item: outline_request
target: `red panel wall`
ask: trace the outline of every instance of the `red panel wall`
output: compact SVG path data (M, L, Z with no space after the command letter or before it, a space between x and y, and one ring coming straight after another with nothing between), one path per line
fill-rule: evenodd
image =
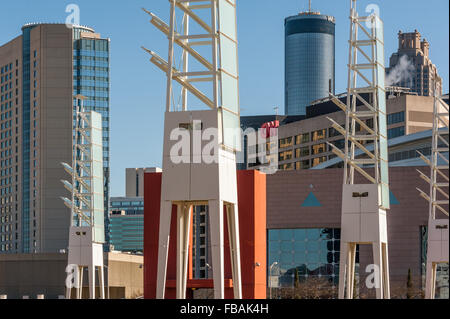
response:
M241 247L243 299L266 299L266 176L256 171L238 171L238 201ZM146 173L144 184L144 203L145 207L144 226L144 295L146 299L154 299L156 295L156 286L158 251L160 202L162 173ZM170 299L175 298L176 271L176 211L175 206L172 212L171 236L169 248L169 256L167 278L166 298ZM225 217L225 298L233 298L229 247L226 219ZM191 252L189 266L189 275L187 297L192 297L192 288L213 288L213 280L192 280L192 254Z

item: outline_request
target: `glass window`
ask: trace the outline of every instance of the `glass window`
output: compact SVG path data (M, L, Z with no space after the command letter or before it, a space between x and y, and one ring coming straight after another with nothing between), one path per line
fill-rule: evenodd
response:
M334 145L338 148L340 149L344 149L345 147L345 139L340 139L342 140L333 141L329 142Z
M293 138L291 137L287 137L289 138L280 139L279 142L279 148L284 148L288 147L293 146Z
M326 129L321 129L323 130L319 130L312 133L312 141L317 141L322 140L326 138Z
M342 134L334 128L332 127L330 128L329 129L329 137L343 136L342 135ZM340 125L344 128L345 128L345 124Z
M324 157L320 157L314 158L312 160L312 167L314 167L320 164L321 163L325 162L327 161L327 157L325 155Z
M324 143L320 144L314 145L312 147L312 155L315 155L320 154L326 152L327 152L327 145Z
M287 171L295 169L294 168L294 167L293 163L289 163L285 164L279 165L279 170Z
M296 152L296 158L305 157L310 155L310 151L309 147L302 147L304 148L299 148L295 150Z
M403 126L395 128L393 128L388 130L388 139L396 138L397 137L404 136L405 134L405 127Z
M387 117L387 124L390 125L405 122L405 111L391 114L390 113Z
M308 160L303 160L305 161L300 161L295 163L295 168L296 170L309 169L310 167L310 161Z
M298 145L308 143L310 142L310 135L309 133L306 133L296 136L296 145Z
M292 151L287 151L279 153L279 161L283 161L290 160L293 158L293 151L291 150Z
M330 293L330 287L334 293L333 298L337 297L337 288L339 280L339 263L340 229L282 229L280 230L269 230L268 253L268 263L269 271L268 276L275 280L270 281L278 284L274 288L287 288L300 287L309 280L313 280L320 281L322 287L326 288L326 293ZM277 298L278 289L273 289L273 297ZM356 262L359 263L359 252L357 249L357 258ZM276 266L269 267L277 262Z

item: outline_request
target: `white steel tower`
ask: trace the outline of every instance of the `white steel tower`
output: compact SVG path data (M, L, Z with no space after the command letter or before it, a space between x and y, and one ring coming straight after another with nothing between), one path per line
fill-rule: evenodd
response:
M347 106L331 94L332 99L346 114L345 128L331 119L334 128L345 136L345 153L333 145L329 144L335 154L344 160L344 179L342 203L342 218L339 287L339 299L352 299L354 294L355 264L357 245L373 245L374 285L377 299L390 299L386 211L390 208L388 166L386 106L383 23L376 14L359 17L356 8L356 0L351 0L351 19ZM364 156L356 157L356 150L361 150ZM374 145L373 151L368 151L367 144ZM369 183L361 184L366 179Z
M71 199L62 198L67 207L71 208L71 224L69 238L68 265L73 267L74 285L77 290L77 299L82 299L83 277L84 268L88 269L90 299L95 299L95 292L96 284L95 277L97 269L100 294L100 298L104 300L104 271L103 262L104 226L103 159L102 136L102 121L101 114L92 111L86 112L83 106L84 97L77 94L73 133L74 131L72 165L62 163L63 167L72 177L72 182L62 181L65 187L72 195ZM72 287L68 285L65 298L70 299Z
M152 51L146 50L152 56L150 61L167 74L167 87L164 142L162 186L158 258L157 299L164 299L165 292L172 206L177 206L177 281L176 297L180 300L186 298L189 241L192 207L198 205L207 205L209 210L214 286L214 295L216 299L224 299L224 214L227 219L231 258L231 265L235 298L242 298L237 195L236 152L241 151L240 118L238 84L236 0L170 0L170 23L167 24L150 12L146 11L151 17L151 23L166 35L169 40L168 62ZM175 50L180 53L181 59L178 65L175 61ZM179 104L176 103L175 95L178 88L180 89ZM183 19L177 19L177 15Z
M429 195L419 189L420 195L429 202L428 242L427 253L426 276L426 284L425 299L434 299L436 291L436 281L437 265L441 263L449 263L449 196L448 192L449 182L449 177L445 174L444 170L448 170L449 164L448 156L449 150L449 142L444 136L449 134L449 107L441 98L437 96L437 90L435 90L434 107L434 114L431 158L429 159L419 152L420 156L432 168L430 177L420 171L421 178L427 182L430 186ZM442 218L444 214L448 218Z

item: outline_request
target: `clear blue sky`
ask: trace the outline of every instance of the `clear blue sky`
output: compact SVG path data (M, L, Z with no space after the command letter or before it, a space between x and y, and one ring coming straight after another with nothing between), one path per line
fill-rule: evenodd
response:
M162 158L163 110L165 105L165 75L148 61L148 57L139 47L143 45L167 57L167 39L149 23L148 16L139 9L144 6L168 22L169 2L165 0L130 0L126 1L106 0L11 0L1 2L0 45L19 35L21 26L29 22L65 22L67 14L64 9L71 3L79 5L81 12L81 24L90 26L105 37L111 37L111 194L116 197L124 194L125 167L143 167L160 166ZM307 9L308 0L238 0L238 24L241 106L243 115L264 114L273 114L275 105L284 110L284 18ZM437 66L444 81L444 91L449 92L449 0L359 0L360 15L368 4L377 4L380 8L380 14L385 23L385 42L387 59L397 48L397 34L399 30L410 32L416 29L431 43L431 59ZM336 88L338 93L346 91L349 24L349 0L313 0L313 9L336 17Z

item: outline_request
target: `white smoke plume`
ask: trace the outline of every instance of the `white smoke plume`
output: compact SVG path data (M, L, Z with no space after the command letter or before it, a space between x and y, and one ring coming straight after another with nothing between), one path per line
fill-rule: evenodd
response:
M387 75L386 80L386 85L389 86L394 86L399 84L400 82L405 81L411 82L415 68L411 61L410 61L406 55L403 55L399 60L396 66L392 68L389 74Z

